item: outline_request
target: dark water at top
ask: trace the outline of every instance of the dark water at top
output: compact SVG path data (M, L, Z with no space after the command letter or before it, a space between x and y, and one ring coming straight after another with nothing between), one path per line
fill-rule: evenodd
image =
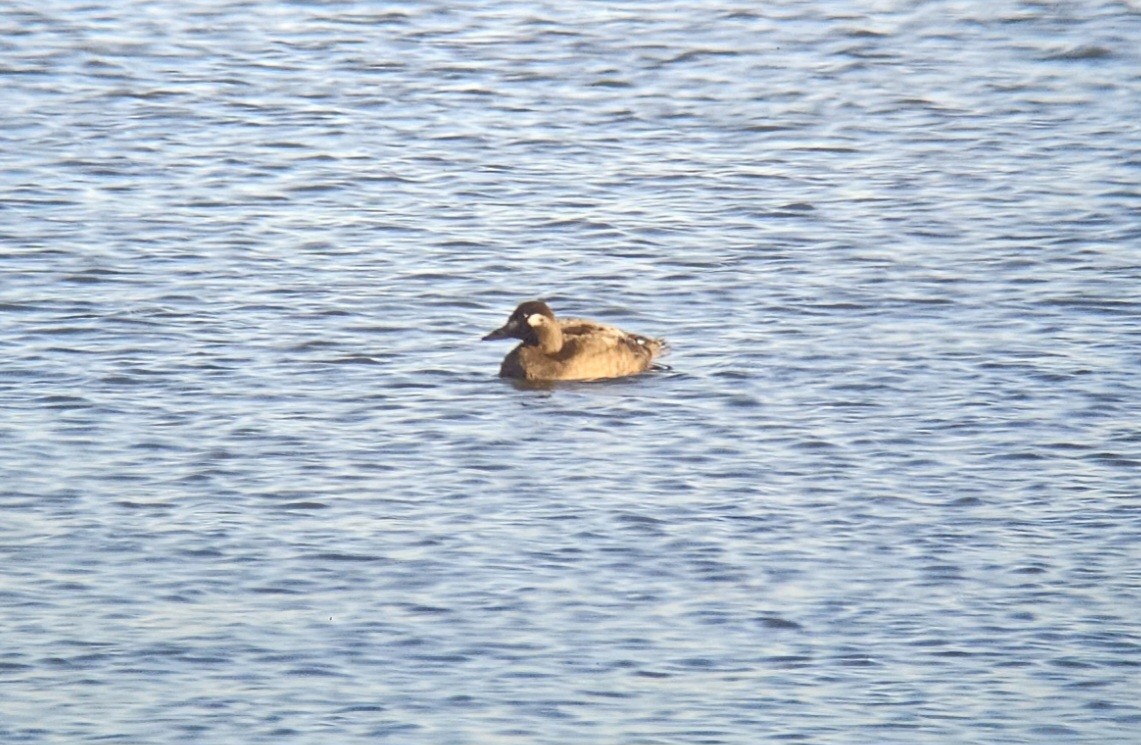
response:
M0 741L42 743L1036 743L1141 741L1141 13L1131 2L925 3L76 3L48 0L0 9L0 556ZM671 371L624 381L521 391L493 377L507 346L477 341L529 297L672 341Z

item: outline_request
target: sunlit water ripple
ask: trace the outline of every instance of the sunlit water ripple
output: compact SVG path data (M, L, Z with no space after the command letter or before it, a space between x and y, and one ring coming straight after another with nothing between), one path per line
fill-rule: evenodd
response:
M0 740L7 743L758 743L1136 743L1141 726L1141 195L1141 12L1134 3L515 3L82 3L48 0L0 9L5 119L0 131L0 506L0 629ZM524 391L494 377L507 346L478 342L523 298L671 340L670 370L622 381Z

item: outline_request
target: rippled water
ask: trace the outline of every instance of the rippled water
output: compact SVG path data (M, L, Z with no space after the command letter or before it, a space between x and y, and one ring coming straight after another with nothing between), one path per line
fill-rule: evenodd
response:
M4 117L0 132L0 553L0 741L42 743L373 743L1138 742L1141 674L1141 10L1133 3L519 3L81 3L47 0L0 9ZM671 341L670 371L622 381L521 391L494 377L507 346L478 341L529 297Z

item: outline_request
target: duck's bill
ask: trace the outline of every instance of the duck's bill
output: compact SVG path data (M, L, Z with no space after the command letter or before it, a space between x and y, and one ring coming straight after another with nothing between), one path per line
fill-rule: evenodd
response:
M491 332L483 337L482 338L483 341L496 340L510 338L511 335L509 325L506 325Z

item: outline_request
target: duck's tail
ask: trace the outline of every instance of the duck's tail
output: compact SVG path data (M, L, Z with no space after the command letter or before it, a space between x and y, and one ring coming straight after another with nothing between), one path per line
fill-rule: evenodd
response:
M641 348L649 352L650 358L652 360L668 352L669 348L668 342L664 339L647 337L635 334L631 336L632 340Z

